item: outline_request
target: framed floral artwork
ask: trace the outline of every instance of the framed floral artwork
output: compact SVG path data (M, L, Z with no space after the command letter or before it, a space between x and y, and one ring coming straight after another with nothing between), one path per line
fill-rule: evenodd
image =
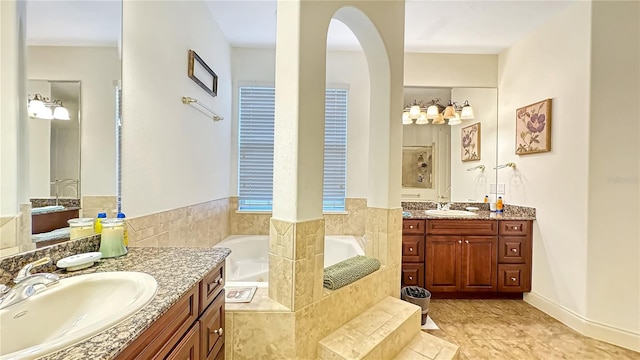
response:
M461 129L461 157L463 162L481 160L481 123L476 123Z
M551 127L552 99L548 99L517 109L516 114L516 148L515 153L518 155L523 155L544 152L549 152L551 149Z

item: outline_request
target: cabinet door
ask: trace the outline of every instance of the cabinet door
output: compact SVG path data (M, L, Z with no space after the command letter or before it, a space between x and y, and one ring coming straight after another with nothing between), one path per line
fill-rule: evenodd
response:
M458 282L460 270L460 250L462 241L460 236L426 236L427 253L425 260L425 286L429 291L436 292L454 292L458 290Z
M402 271L401 286L415 286L424 287L424 263L403 263L402 266Z
M464 236L462 246L462 269L460 285L460 291L497 291L497 237L493 236Z
M224 336L224 307L225 293L223 289L222 291L213 302L206 310L199 320L201 327L201 351L203 359L211 360L214 359L224 344L225 337Z
M168 360L201 360L200 347L200 326L197 321L194 325L187 333L178 344L165 359Z

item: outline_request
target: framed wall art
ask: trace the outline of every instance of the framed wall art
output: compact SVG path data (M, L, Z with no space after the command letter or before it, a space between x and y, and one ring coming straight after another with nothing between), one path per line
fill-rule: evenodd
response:
M520 108L516 110L516 147L515 154L522 155L545 152L551 151L551 127L552 99L548 99Z
M188 77L190 78L206 91L213 97L217 97L217 90L218 76L202 59L196 52L190 49L188 53Z
M476 123L461 129L461 157L463 162L481 160L481 123Z

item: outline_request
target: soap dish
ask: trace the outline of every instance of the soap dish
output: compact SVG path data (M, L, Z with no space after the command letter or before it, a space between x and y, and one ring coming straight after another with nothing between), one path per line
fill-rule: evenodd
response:
M99 252L91 252L89 253L85 253L73 255L59 260L56 264L57 267L66 269L66 271L75 271L87 268L93 265L95 261L99 260L103 255Z
M474 212L479 211L479 207L471 206L464 208L468 211Z

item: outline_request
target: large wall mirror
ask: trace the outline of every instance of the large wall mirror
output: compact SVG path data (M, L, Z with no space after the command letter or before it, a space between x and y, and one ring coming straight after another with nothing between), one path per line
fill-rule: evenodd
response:
M403 178L402 201L476 202L482 202L485 195L490 195L491 185L496 183L497 118L497 88L461 88L404 87L404 101L407 105L423 103L425 109L434 102L440 104L439 111L443 110L450 101L462 106L467 100L474 110L474 118L461 120L459 124L449 125L449 119L440 124L431 120L427 122L416 119L409 120L403 128Z
M37 93L53 111L61 105L69 112L69 121L32 114L23 120L30 123L27 128L28 154L17 155L29 161L28 194L32 209L58 205L63 212L72 207L79 211L74 216L95 217L98 212L107 212L111 218L116 207L116 93L121 77L121 56L122 2L118 0L98 1L44 1L26 0L26 49L24 58L20 60L25 69L24 87L26 91L25 98L34 99ZM2 225L2 241L0 245L0 257L33 248L23 241L18 241L18 232ZM41 229L31 238L40 241L48 237ZM52 227L67 227L64 222ZM36 209L31 218L41 214Z

